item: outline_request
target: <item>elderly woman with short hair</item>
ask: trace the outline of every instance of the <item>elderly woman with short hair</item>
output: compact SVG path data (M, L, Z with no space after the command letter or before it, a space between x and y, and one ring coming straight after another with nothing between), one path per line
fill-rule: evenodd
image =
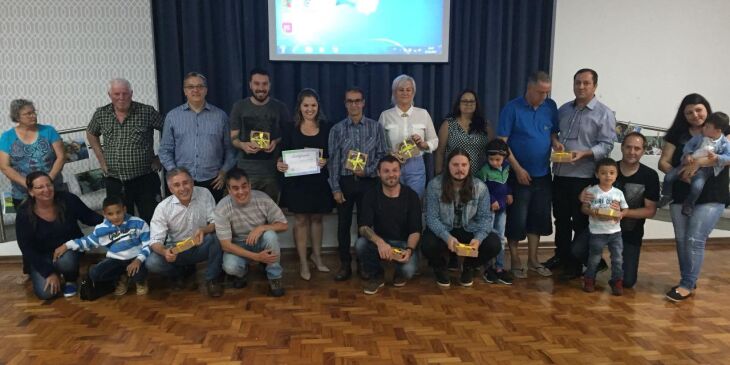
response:
M407 155L402 154L398 157L405 159L401 171L401 182L412 189L422 198L424 194L427 179L425 166L422 153L430 153L436 150L438 146L438 138L430 115L427 110L413 106L416 92L416 84L414 78L404 74L395 78L392 84L392 98L393 108L383 111L380 116L379 121L384 127L389 144L392 152L403 152L404 141L414 147L406 151Z
M61 171L65 162L63 144L59 135L53 127L46 125L38 124L36 110L32 101L17 98L10 103L10 118L16 125L3 133L0 137L0 171L13 183L11 192L14 205L17 207L29 196L26 187L26 177L30 172L39 171L47 173L54 182L54 186L58 189L63 185ZM29 266L24 258L23 267L23 273L29 273Z

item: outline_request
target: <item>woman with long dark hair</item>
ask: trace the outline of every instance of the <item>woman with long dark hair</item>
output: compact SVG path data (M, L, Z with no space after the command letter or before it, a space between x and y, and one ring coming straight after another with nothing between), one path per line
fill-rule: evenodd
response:
M320 119L321 113L318 94L312 89L307 88L302 90L298 95L293 128L282 130L282 149L291 150L308 148L319 149L322 153L319 166L321 172L314 174L284 178L284 203L291 212L295 213L294 237L300 260L300 277L305 280L310 280L311 275L307 258L307 241L311 239L313 251L310 258L319 272L330 272L329 268L323 264L321 257L321 248L323 232L322 227L322 215L332 211L334 204L331 190L327 181L329 171L325 167L328 154L329 125ZM285 173L288 167L280 158L276 166L280 172Z
M438 132L438 147L435 153L435 171L437 175L443 170L445 157L456 148L462 148L470 154L471 173L475 174L486 162L486 145L494 134L483 114L476 92L470 89L465 89L458 96L453 105L451 114L441 125Z
M76 281L79 269L79 253L75 251L68 251L54 262L53 253L55 249L69 240L83 236L78 221L92 227L102 222L103 217L90 209L74 194L55 190L53 182L47 173L39 171L29 173L26 177L26 185L28 192L28 199L19 207L15 225L18 244L24 257L28 261L33 290L37 297L44 300L53 298L61 292L67 297L74 296L77 291ZM65 283L61 287L61 277Z

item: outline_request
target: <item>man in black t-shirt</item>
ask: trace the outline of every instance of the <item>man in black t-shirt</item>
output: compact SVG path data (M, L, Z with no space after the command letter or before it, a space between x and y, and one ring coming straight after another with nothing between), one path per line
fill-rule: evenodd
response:
M377 170L380 183L366 193L363 198L362 211L358 216L358 222L360 237L355 244L358 257L363 265L363 269L370 279L364 286L364 294L375 294L384 284L384 272L382 266L382 261L395 261L396 269L393 285L397 287L404 286L409 279L414 275L418 266L417 255L413 254L418 244L422 227L420 202L417 194L407 186L400 184L400 163L393 155L387 155L378 162Z
M636 131L625 136L621 146L622 156L620 163L619 175L614 185L623 192L629 206L629 210L624 210L621 225L623 244L623 267L624 275L623 284L624 288L630 288L634 286L637 280L640 251L644 233L644 223L647 218L653 218L656 213L656 204L659 199L659 179L656 171L639 162L644 153L646 145L646 140L644 136ZM588 254L587 230L576 237L572 252L581 262L586 263ZM589 201L593 198L586 195L585 189L579 198L584 202Z

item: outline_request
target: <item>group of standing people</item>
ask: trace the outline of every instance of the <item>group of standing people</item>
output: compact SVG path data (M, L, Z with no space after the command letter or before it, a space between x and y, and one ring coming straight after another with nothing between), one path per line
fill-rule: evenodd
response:
M221 296L223 271L230 276L234 288L244 287L251 262L265 263L272 296L284 295L277 233L289 229L279 202L295 215L294 237L300 261L300 278L311 280L310 263L320 272L330 271L321 258L322 217L337 207L339 268L333 277L340 282L352 277L351 228L355 206L359 238L354 246L365 293L374 295L384 284L382 260L398 263L393 285L402 287L416 272L421 254L428 260L439 286L450 286L449 269L460 270L459 285L471 286L476 268L484 266L484 281L508 284L533 272L546 277L562 267L561 279L579 278L584 265L589 266L583 289L595 275L604 245L609 244L612 254L612 287L614 295L635 284L644 220L654 216L660 191L657 173L639 162L647 143L640 133L630 133L622 142L622 160L606 161L615 140L615 114L595 97L599 77L593 69L580 69L573 78L574 99L560 107L548 96L553 82L544 71L530 75L525 94L511 101L502 109L496 131L483 115L476 91L463 90L437 134L429 112L413 105L417 82L406 74L394 79L391 92L393 107L382 112L378 121L364 116L365 93L356 87L345 90L346 119L331 125L322 114L318 92L306 88L299 93L292 119L285 104L270 96L270 76L264 69L253 69L249 75L250 96L234 104L230 115L206 101L207 79L197 72L185 75L183 89L187 102L162 117L153 107L133 101L131 84L122 78L108 83L111 103L96 110L87 129L87 137L105 175L106 194L122 200L105 202L104 218L87 208L77 197L62 190L63 145L55 129L38 123L33 103L16 99L11 105L11 119L18 125L4 133L0 142L0 168L13 184L13 198L19 207L17 234L24 259L24 269L31 277L36 295L47 299L59 293L75 295L78 272L78 250L89 246L73 240L82 236L77 221L98 227L110 240L91 239L110 247L111 258L124 261L103 278L120 277L116 293L125 293L129 277L134 276L140 293L146 293L145 278L137 275L143 262L144 270L170 277L177 287L190 287L196 262L207 261L206 285L209 296ZM670 300L683 300L694 292L702 261L705 241L729 201L727 160L714 155L699 161L683 159L683 149L692 136L701 135L707 117L728 121L723 113L712 114L708 101L693 93L685 98L667 135L659 169L666 172L683 165L672 185L672 211L682 280L666 294ZM281 159L281 150L320 149L319 174L282 178L289 166ZM602 191L588 189L597 183L608 190L612 185L624 199L621 203L605 202L618 213L609 219L594 215ZM705 175L691 212L681 209L693 174L713 165L715 173ZM551 234L555 215L555 256L543 264L536 258L540 237ZM610 241L593 231L588 218L614 221ZM466 244L477 252L476 256L457 260L454 253L458 244ZM141 248L130 255L116 257L112 246L120 243ZM436 177L428 182L424 154L434 153ZM164 167L170 196L162 200L158 171ZM516 247L527 237L527 266L522 264ZM550 164L551 151L569 153L569 161ZM189 239L194 242L192 250L176 252L175 243ZM366 157L361 167L348 166L353 152ZM154 130L162 132L158 157L153 151ZM510 271L505 267L504 252L510 249ZM612 168L613 180L599 177Z

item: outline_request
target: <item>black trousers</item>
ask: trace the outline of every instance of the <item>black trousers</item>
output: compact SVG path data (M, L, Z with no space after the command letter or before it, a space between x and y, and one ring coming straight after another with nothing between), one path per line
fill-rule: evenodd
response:
M215 178L203 181L194 181L194 185L196 186L203 187L209 190L213 196L216 203L217 204L225 195L225 185L219 190L215 190L212 185Z
M447 265L446 257L449 252L447 243L433 233L430 229L426 229L421 240L421 249L424 256L428 259L429 265L436 271L445 270ZM478 257L465 257L463 263L464 269L474 269L486 264L490 260L496 257L502 249L500 237L491 231L486 238L480 243ZM461 243L469 243L473 238L473 234L462 229L454 229L449 233Z
M356 204L358 216L362 208L362 199L365 193L376 185L376 179L367 177L363 178L352 176L340 176L340 188L346 201L341 204L337 204L338 220L337 236L338 238L338 251L341 263L348 266L352 261L351 246L351 230L353 211Z
M105 185L108 196L121 196L129 213L135 216L135 206L136 208L136 215L145 221L149 224L156 206L160 200L161 196L161 183L158 175L155 171L126 181L111 177L105 177Z
M580 269L580 263L575 259L571 253L571 249L574 235L588 228L588 217L581 212L581 203L578 198L582 190L586 187L594 183L595 178L582 178L554 176L553 181L553 213L555 220L555 254L561 261L564 268L569 269Z

